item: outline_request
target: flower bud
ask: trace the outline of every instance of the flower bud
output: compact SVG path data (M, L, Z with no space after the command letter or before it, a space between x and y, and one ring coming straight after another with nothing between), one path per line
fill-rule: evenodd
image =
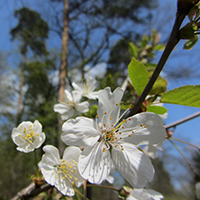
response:
M179 35L179 37L182 39L193 39L195 36L195 32L197 31L198 27L194 22L191 22L187 24L180 30Z

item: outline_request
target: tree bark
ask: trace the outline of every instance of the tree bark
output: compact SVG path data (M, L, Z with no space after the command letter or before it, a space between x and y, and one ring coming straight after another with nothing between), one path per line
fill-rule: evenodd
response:
M63 15L63 28L62 35L61 54L61 61L59 71L59 86L58 97L59 101L64 101L64 93L66 86L67 69L67 65L68 47L68 37L69 23L68 10L69 4L68 0L63 0L64 4ZM64 148L64 146L60 138L62 122L61 118L59 116L58 121L58 139L57 141L58 149L61 151L59 152L63 152Z

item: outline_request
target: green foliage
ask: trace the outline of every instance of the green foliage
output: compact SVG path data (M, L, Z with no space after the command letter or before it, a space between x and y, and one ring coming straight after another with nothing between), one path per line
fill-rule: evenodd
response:
M197 86L191 85L187 85L169 91L162 96L161 101L163 103L167 103L174 104L183 105L187 106L200 107L200 85L195 85Z
M167 113L167 109L165 108L166 107L153 105L146 108L148 109L145 111L150 112L151 112L161 115Z
M22 55L26 55L27 51L28 51L28 47L36 54L38 55L43 54L47 54L46 46L45 45L44 41L47 37L48 39L48 34L49 28L47 23L43 20L38 12L30 10L30 9L25 7L15 11L15 17L19 19L19 22L17 26L10 31L10 33L12 36L12 40L16 39L20 40L22 44L20 48L21 52Z
M137 46L135 46L131 41L129 44L129 51L132 57L137 58L138 58L138 50Z
M149 78L148 80L148 73L146 68L142 63L138 61L134 58L132 58L132 60L128 67L129 76L133 85L134 88L137 94L137 95L141 95L143 90L144 90L145 87L148 82Z

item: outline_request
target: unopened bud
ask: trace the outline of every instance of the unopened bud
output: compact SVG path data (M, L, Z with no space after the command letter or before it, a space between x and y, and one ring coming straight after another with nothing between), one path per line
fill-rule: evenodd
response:
M184 26L180 31L179 33L179 37L182 39L193 39L195 37L195 33L198 29L198 27L194 22L190 22Z

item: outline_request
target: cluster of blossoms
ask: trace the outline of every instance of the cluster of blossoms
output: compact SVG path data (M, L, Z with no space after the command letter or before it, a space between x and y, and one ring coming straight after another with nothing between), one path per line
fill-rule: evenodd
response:
M100 184L108 177L113 167L120 172L125 179L134 187L128 199L162 199L162 195L143 189L147 182L152 181L154 174L154 168L148 156L141 150L140 145L148 147L156 146L164 141L166 133L163 124L163 120L156 114L148 112L141 113L124 119L125 113L120 116L120 103L123 96L123 91L120 87L113 91L108 87L103 90L93 93L95 80L90 78L84 86L80 87L73 82L74 90L71 95L70 91L65 90L65 102L61 102L54 106L54 111L59 112L65 121L62 127L62 133L61 138L64 143L69 146L65 150L61 160L58 149L51 145L44 146L43 149L45 153L42 158L40 165L41 171L46 181L57 188L61 192L65 195L72 196L74 195L73 185L79 187L85 178L91 183ZM14 129L12 133L13 141L18 145L17 150L27 152L32 151L36 148L40 147L44 141L45 137L41 130L41 126L37 120L33 124L30 122L24 122ZM87 112L89 108L89 101L81 102L82 96L93 99L98 98L98 107L97 114L95 119L84 117L77 117L75 119L67 119L75 115L75 109L81 113Z

